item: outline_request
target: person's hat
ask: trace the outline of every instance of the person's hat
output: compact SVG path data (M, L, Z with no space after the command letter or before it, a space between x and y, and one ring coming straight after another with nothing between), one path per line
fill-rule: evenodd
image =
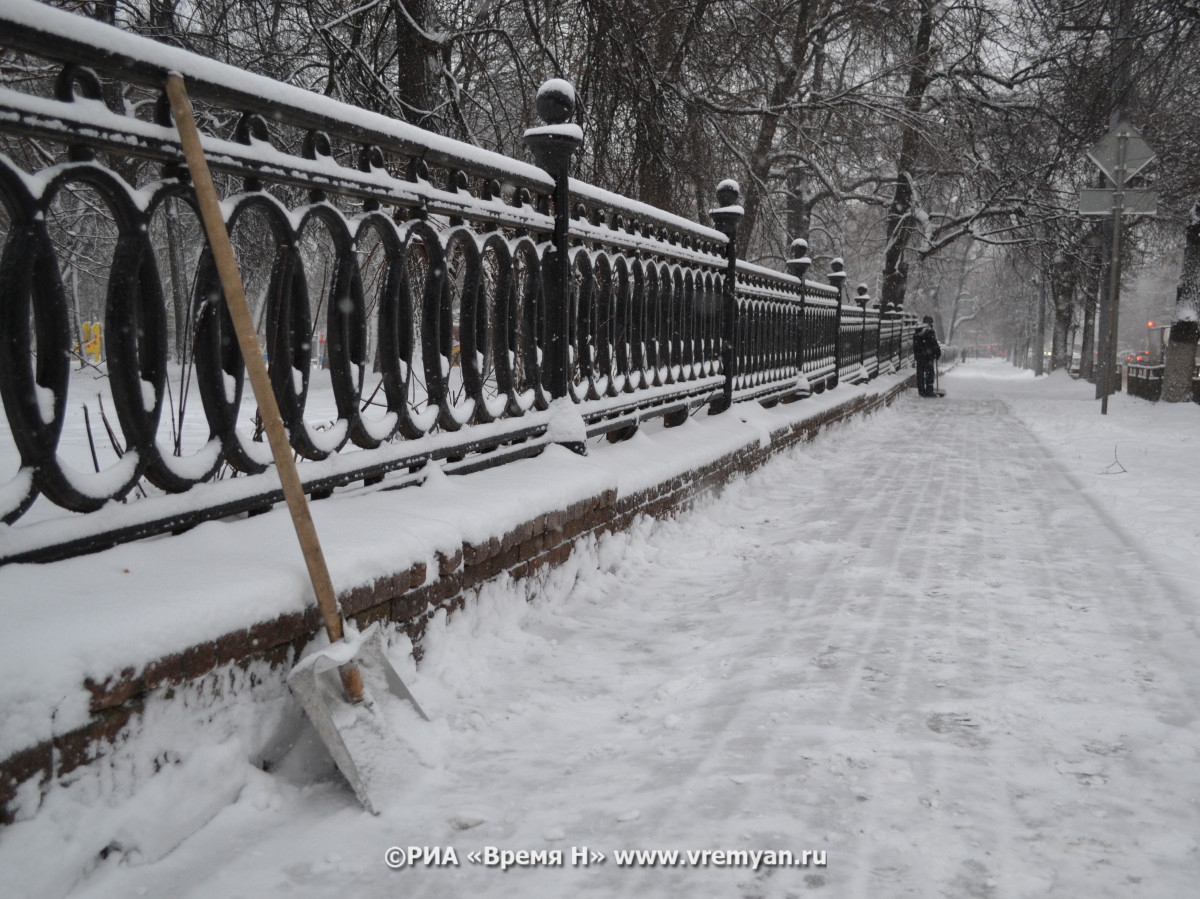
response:
M934 320L932 316L927 315L922 318L923 323L933 324Z

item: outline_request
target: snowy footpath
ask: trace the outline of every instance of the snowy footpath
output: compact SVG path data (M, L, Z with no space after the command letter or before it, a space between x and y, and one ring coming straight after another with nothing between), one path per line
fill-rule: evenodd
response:
M77 885L71 896L194 899L361 897L839 897L1178 897L1195 895L1200 877L1200 637L1196 631L1200 410L1116 398L1103 418L1088 386L1057 375L1042 379L984 359L942 377L947 398L923 401L911 390L890 409L823 434L675 521L650 522L579 548L567 564L536 583L490 585L467 611L431 626L422 663L395 659L433 721L407 727L411 763L380 816L367 815L310 738L270 774L247 766L239 794L200 831L152 864L114 852ZM23 832L24 864L54 865L55 845Z

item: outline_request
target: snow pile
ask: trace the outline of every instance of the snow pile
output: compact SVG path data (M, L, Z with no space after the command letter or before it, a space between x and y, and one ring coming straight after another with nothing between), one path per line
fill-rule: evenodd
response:
M156 862L240 798L276 733L296 731L303 723L279 673L261 664L241 668L233 666L196 688L181 688L169 701L160 693L146 704L138 738L103 750L101 762L69 774L40 798L34 781L24 784L16 824L5 829L0 840L0 861L6 873L6 895L17 897L63 897L79 878L100 865L140 866Z
M587 440L586 425L575 402L567 396L551 401L549 408L550 417L546 433L546 440L551 443L585 445Z

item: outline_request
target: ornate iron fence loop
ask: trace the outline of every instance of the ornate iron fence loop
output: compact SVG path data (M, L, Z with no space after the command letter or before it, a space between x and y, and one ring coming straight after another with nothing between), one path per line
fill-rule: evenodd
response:
M54 456L63 425L68 393L71 337L65 293L39 202L29 191L21 172L0 156L0 197L11 223L0 260L0 392L13 441L20 457L20 470L4 489L0 512L5 523L12 523L28 510L37 497L49 484L54 502L61 492Z
M464 144L153 41L122 33L117 53L111 27L55 9L12 3L0 10L0 49L40 59L56 81L0 83L0 130L19 152L0 159L0 391L10 441L0 451L14 469L0 485L0 520L45 519L126 499L120 528L86 516L74 530L86 536L38 543L38 525L0 534L0 560L55 558L266 506L278 499L252 401L245 389L244 370L162 89L165 71L182 72L201 111L202 140L225 198L226 218L274 389L307 489L320 494L443 458L464 472L536 450L553 399L575 402L591 437L625 438L650 416L675 425L705 405L715 414L742 400L771 403L833 388L848 361L874 373L901 364L910 315L843 308L838 288L806 280L808 250L794 247L786 275L738 259L739 191L733 180L718 184L711 228L570 178L571 159L582 142L570 85L555 79L538 91L538 112L545 123L524 135L537 166ZM92 454L75 436L88 428L86 402L93 402L105 429ZM31 137L52 159L21 153ZM160 494L185 492L189 501L161 502ZM523 450L483 454L522 441ZM874 327L873 356L863 335ZM237 483L205 484L234 474Z

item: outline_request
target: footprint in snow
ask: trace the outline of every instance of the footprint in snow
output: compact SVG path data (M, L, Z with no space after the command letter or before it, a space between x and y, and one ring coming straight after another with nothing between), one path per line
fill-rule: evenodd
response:
M461 813L450 818L448 822L452 830L459 831L464 831L478 826L486 822L486 818L479 814L475 813Z
M1121 742L1107 743L1093 741L1085 743L1082 747L1088 752L1097 755L1109 757L1112 756L1124 756L1128 754L1128 747Z
M812 660L817 667L824 670L828 670L837 668L844 654L839 647L834 646L830 646Z
M986 745L988 741L979 735L978 730L979 725L968 716L960 713L936 713L927 720L927 727L935 733L957 737L957 742L973 747L980 747Z
M1075 762L1064 760L1055 761L1055 769L1061 774L1075 779L1082 786L1102 786L1107 783L1107 777L1102 766L1094 762Z

